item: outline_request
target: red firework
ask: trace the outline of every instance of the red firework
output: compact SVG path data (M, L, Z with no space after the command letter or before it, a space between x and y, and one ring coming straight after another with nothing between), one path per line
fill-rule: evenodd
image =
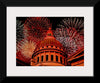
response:
M24 62L29 63L32 56L34 50L38 42L40 41L45 37L46 33L46 32L51 25L48 19L43 17L31 17L27 18L27 19L24 24L23 31L24 38L22 40L18 41L17 45L15 46L17 46L16 55L17 55L16 58L17 58Z
M31 41L32 40L29 41L25 39L21 40L20 43L19 41L17 45L17 49L16 53L18 58L23 61L29 63L32 56L34 50L36 46L35 42Z
M27 18L27 20L25 21L24 28L24 33L25 37L29 40L33 40L34 41L35 39L35 42L41 41L45 36L46 35L46 31L47 31L49 27L51 27L50 21L46 18L44 17L31 17Z

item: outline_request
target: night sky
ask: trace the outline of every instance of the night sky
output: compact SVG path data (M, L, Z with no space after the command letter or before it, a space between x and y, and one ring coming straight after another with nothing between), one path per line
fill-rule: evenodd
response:
M69 17L44 17L47 18L51 25L52 25L52 31L53 29L54 33L58 33L53 36L64 46L67 53L67 54L72 55L72 53L74 53L78 49L84 46L84 21L84 17L72 17L72 19ZM45 28L44 26L42 27L43 29L42 31L40 26L39 28L37 25L37 24L40 24L38 23L36 24L34 23L36 25L35 28L34 29L30 29L34 27L31 27L34 26L32 23L34 22L32 20L31 20L30 24L33 25L31 26L29 26L29 23L27 29L23 26L20 26L20 23L21 21L21 24L25 24L25 20L26 21L28 17L16 17L16 20L20 21L20 22L15 21L19 24L18 26L16 25L17 30L16 33L17 39L16 37L17 49L19 49L15 52L19 55L18 53L20 52L23 54L19 57L21 58L22 55L24 57L24 61L22 57L22 61L26 62L27 63L30 61L26 58L32 58L29 56L33 54L29 54L27 53L31 52L30 50L29 52L30 48L26 48L30 45L30 46L32 48L32 50L32 53L34 49L33 48L34 48L36 47L33 45L31 45L31 42L30 44L29 40L34 41L33 43L35 42L36 43L39 41L43 40L41 39L45 37L45 32L44 30L47 30L47 26L46 29L43 28ZM74 34L76 31L77 33L73 39L73 41L70 41L70 40L72 36L70 36L70 34ZM68 26L64 25L64 19L69 20L65 22L69 23ZM64 27L59 27L58 24L62 25L65 27L63 28ZM28 42L27 44L26 40L27 38ZM57 29L59 28L60 30L58 31ZM69 42L70 43L65 43L65 42ZM27 30L28 32L24 32ZM65 29L66 27L68 30ZM69 33L68 31L69 31L71 32ZM64 35L68 34L67 35L67 36ZM25 39L24 37L25 34ZM31 46L34 46L34 47L32 47ZM30 19L32 18L28 18ZM74 28L73 26L74 24ZM70 28L71 26L71 30ZM83 35L81 35L82 33ZM19 43L20 41L20 45ZM76 42L78 43L75 43Z
M57 28L57 24L58 24L65 18L67 17L47 17L50 21L50 22L52 25L52 29L56 30L55 29ZM16 19L22 21L23 24L27 18L28 17L16 17ZM85 19L82 17L77 17L80 19Z
M57 27L57 23L58 24L66 17L47 17L50 21L50 22L52 25L52 29L54 29L54 31ZM27 18L28 17L17 17L17 20L19 20L23 22L24 23Z

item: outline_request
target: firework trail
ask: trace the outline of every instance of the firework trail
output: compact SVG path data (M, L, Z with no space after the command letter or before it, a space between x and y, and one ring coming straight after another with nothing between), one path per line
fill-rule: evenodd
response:
M84 24L83 19L77 18L78 17L73 18L75 17L69 17L71 18L66 18L62 20L60 24L59 24L57 29L56 27L56 32L55 30L54 34L57 40L61 42L65 48L66 52L67 52L68 56L70 56L74 53L79 49L83 47L84 45Z

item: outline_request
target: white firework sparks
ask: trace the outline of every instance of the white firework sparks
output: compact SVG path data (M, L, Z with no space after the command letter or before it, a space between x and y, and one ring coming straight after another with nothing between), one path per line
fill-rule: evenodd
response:
M83 47L84 47L84 23L82 19L76 18L70 17L72 18L66 18L61 21L61 24L58 25L59 28L56 28L56 31L54 33L55 36L58 41L62 43L66 50L68 55L70 56L71 55L77 51L79 49Z

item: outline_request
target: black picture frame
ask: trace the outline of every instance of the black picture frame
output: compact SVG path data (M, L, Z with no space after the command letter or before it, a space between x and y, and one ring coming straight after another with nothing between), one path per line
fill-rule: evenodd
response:
M10 0L4 1L6 0L0 0L0 39L1 37L0 44L0 49L1 47L0 52L1 52L0 59L0 82L11 82L9 83L14 82L19 82L19 80L23 80L26 81L30 80L30 82L36 79L36 77L35 76L31 77L7 77L6 74L7 73L6 70L6 65L7 67L6 63L7 47L7 36L6 36L7 34L6 25L7 27L6 22L6 7L9 6L15 6L19 7L17 6L25 7L38 6L36 7L48 6L52 7L52 6L56 7L54 6L59 7L59 6L62 7L62 6L65 7L63 6L67 7L65 6L72 7L92 7L90 6L94 7L94 27L98 27L98 22L95 20L99 20L99 17L100 13L98 11L100 7L100 3L99 0L48 0L50 1L44 0L33 0L35 1L31 0ZM82 78L84 77L67 77L69 76L64 77L65 80L63 81L67 80L65 81L69 80L73 80L71 79L76 80L76 79L79 80L83 80L84 82L84 79L88 80L92 80L96 79L96 71L97 67L96 66L97 60L95 57L94 70L94 76L92 77L87 77L89 76ZM94 48L96 47L93 44ZM54 77L56 76L52 76L50 77ZM40 77L39 75L38 77ZM41 77L43 77L42 75ZM61 77L60 75L59 77ZM42 79L43 81L43 78Z

